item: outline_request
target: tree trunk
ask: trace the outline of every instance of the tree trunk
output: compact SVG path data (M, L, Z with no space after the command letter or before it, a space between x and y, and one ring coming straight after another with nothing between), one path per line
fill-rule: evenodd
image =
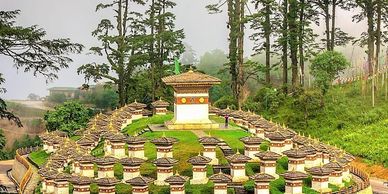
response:
M288 23L287 19L288 13L288 0L283 0L283 13L282 32L282 56L283 74L283 81L284 93L287 93L288 77L288 62L287 58L288 54L288 40L287 42L288 36Z
M336 17L335 19L336 15L336 2L337 4L336 0L333 0L332 9L332 21L331 26L332 24L331 29L331 45L330 43L331 50L334 50L335 44L335 25Z
M297 21L296 23L297 17L298 5L297 0L290 0L289 11L289 15L288 19L290 38L289 36L290 54L291 61L292 79L292 85L294 89L298 84L298 61L297 57L298 43L298 28Z
M117 68L116 72L118 73L118 86L119 102L121 107L125 105L127 100L126 89L125 85L124 80L125 77L123 76L124 72L124 55L125 57L124 48L124 30L126 26L124 26L123 19L122 0L118 0L117 19L117 29L119 36L117 40L116 39L117 49L118 53Z
M330 32L330 19L329 8L329 4L328 0L325 0L324 6L325 6L324 10L325 14L324 13L325 17L325 27L326 29L325 28L326 38L326 48L329 52L331 49Z
M245 0L238 0L236 8L237 12L238 30L238 77L238 107L240 110L242 105L244 93L244 58L243 54L244 50L244 20L243 22L244 14L244 10Z
M377 0L377 16L376 33L376 50L375 59L376 63L375 66L375 72L378 73L379 65L379 59L381 47L381 29L382 11L382 2L381 0Z
M373 75L374 59L374 45L375 41L374 26L374 12L373 5L369 5L373 3L371 2L366 6L366 12L368 27L368 41L367 39L368 45L368 64L369 76L371 76ZM373 0L368 0L371 1L372 1Z
M155 67L155 59L154 55L155 55L154 51L155 39L154 33L155 23L155 0L152 0L151 3L150 22L150 27L152 39L150 45L150 59L151 71L152 89L152 101L155 101L156 99L156 84Z
M301 86L304 86L304 80L305 76L304 71L305 73L304 60L304 52L303 47L304 29L304 8L305 4L304 0L300 0L300 9L299 26L299 60L301 72L301 81L300 79Z
M270 73L271 69L270 60L270 49L271 44L270 39L271 30L270 17L271 9L270 11L270 7L267 3L265 10L266 10L265 23L264 29L265 33L265 45L266 61L266 65L265 78L266 84L270 85Z
M231 78L231 86L233 94L236 98L238 98L237 77L238 76L236 66L237 68L237 37L236 32L235 11L235 0L228 0L228 13L229 21L228 19L229 33L229 55L228 53Z

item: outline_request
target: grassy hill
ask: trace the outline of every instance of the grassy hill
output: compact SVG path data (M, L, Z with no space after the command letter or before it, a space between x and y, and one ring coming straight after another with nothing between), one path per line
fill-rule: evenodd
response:
M360 82L355 83L333 87L324 98L325 106L317 110L313 115L308 117L306 124L299 110L295 110L295 101L290 98L286 98L275 111L263 111L262 114L267 118L280 123L284 123L297 131L331 144L336 145L355 155L364 159L364 162L378 164L382 164L388 168L388 100L385 100L384 94L384 90L377 91L376 106L372 107L370 91L366 91L364 96L362 93Z

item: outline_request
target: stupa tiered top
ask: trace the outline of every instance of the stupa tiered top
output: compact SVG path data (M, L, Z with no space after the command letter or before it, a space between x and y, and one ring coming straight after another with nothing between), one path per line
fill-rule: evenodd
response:
M161 79L165 84L173 87L174 91L174 119L166 123L166 127L169 129L205 129L219 128L219 124L213 122L209 120L209 90L213 85L220 84L221 80L212 76L189 70L190 71L181 74L169 76Z

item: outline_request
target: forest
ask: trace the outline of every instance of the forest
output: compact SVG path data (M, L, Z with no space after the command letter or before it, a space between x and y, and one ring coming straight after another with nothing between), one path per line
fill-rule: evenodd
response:
M68 68L70 63L78 63L77 74L86 80L82 87L87 89L91 83L103 82L108 89L100 88L101 99L91 95L85 98L83 104L94 104L100 108L109 110L126 105L136 100L147 104L161 98L173 102L173 90L164 85L160 78L193 69L220 78L222 83L212 88L210 93L212 105L221 108L241 109L254 112L274 121L288 126L299 132L338 146L370 163L388 167L387 137L388 101L387 89L388 81L388 1L384 0L225 0L210 2L205 8L211 18L216 14L226 13L225 22L228 32L226 38L229 47L224 51L210 47L206 53L199 57L191 46L185 43L185 29L176 28L176 17L174 9L179 1L173 0L111 0L96 4L95 11L112 13L111 17L105 18L96 23L91 35L98 40L99 45L88 48L67 38L51 39L47 38L45 30L36 25L22 26L17 24L18 17L23 10L0 10L0 56L12 59L14 68L21 72L28 72L45 77L47 81L55 81L61 74L61 70ZM352 36L340 28L337 22L339 11L351 15L353 24L362 23L366 30L357 36ZM22 121L7 106L6 102L0 98L0 118L9 120L22 127ZM356 63L341 51L356 47L365 51L365 62ZM79 54L92 54L103 58L104 62L91 61L81 64L70 57ZM14 144L36 145L38 141L28 139ZM0 150L4 147L3 135L0 130ZM255 44L252 48L246 48L246 40ZM0 85L6 81L0 71ZM7 88L0 87L0 94L5 93ZM317 26L324 26L324 31L317 30ZM9 158L10 154L6 153L4 158ZM51 119L48 113L46 119Z

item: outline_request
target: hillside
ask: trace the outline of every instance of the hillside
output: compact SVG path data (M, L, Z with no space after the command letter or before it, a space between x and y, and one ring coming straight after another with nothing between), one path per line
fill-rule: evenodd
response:
M280 123L284 123L297 131L331 144L342 148L358 157L362 158L362 161L368 164L384 165L388 169L388 100L385 100L384 91L379 91L376 100L376 106L372 108L371 101L370 91L364 92L370 95L362 95L360 82L358 82L346 85L334 86L324 98L324 107L316 110L308 116L307 123L303 120L303 116L300 110L295 110L295 100L288 96L285 100L281 101L279 107L274 111L262 111L261 113L266 117Z
M14 143L15 140L20 140L27 135L34 136L45 130L44 124L42 119L44 114L47 111L33 106L28 106L25 104L13 101L14 102L7 102L8 109L21 119L23 127L19 127L13 123L9 121L4 119L0 121L0 128L3 129L6 140L6 148L10 149ZM27 100L23 102L28 102Z

